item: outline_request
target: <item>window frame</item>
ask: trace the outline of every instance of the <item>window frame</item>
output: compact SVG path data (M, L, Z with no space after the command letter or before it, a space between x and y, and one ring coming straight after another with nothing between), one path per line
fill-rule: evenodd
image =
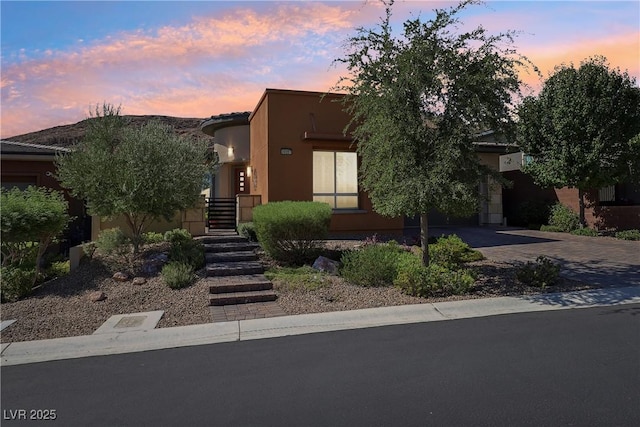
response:
M316 196L321 197L333 197L333 204L329 204L334 211L351 211L360 209L360 204L359 189L357 177L358 167L358 161L356 152L344 150L318 149L314 149L312 156L315 156L316 152L333 153L333 193L317 193L312 191L312 199L315 201ZM356 155L356 179L355 183L356 187L356 192L343 193L337 191L338 183L337 153L347 153ZM356 197L356 205L347 207L338 207L338 197ZM312 167L316 160L312 159ZM312 179L312 188L315 183Z

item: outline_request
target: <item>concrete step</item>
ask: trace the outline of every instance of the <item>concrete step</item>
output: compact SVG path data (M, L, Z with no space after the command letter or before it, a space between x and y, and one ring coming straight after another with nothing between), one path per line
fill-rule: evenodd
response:
M254 261L258 258L254 251L240 251L238 252L228 252L206 253L205 256L207 263L220 263L224 262L245 261Z
M247 281L243 282L237 281L218 281L209 285L210 294L236 293L239 292L248 292L265 290L269 290L273 289L273 284L265 278L263 281Z
M243 275L260 274L264 272L264 268L260 262L254 261L239 261L237 262L209 263L206 267L207 276L232 276Z
M209 253L232 252L248 251L252 251L258 248L260 246L256 243L245 241L234 242L214 243L204 243L205 252Z
M253 303L261 302L274 301L278 298L273 290L260 290L258 291L215 294L210 295L210 305L215 306L229 305Z

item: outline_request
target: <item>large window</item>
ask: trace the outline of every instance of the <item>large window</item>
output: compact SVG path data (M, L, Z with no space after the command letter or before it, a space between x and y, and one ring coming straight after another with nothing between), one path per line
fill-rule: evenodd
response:
M313 151L313 200L327 203L334 209L358 209L357 167L357 155L353 152Z

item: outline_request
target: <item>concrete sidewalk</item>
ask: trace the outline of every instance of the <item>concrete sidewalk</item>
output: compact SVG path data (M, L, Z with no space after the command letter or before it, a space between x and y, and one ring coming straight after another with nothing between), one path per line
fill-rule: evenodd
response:
M1 366L6 366L48 361L172 348L208 344L258 339L392 325L482 317L506 314L640 303L640 286L600 289L562 293L531 295L527 296L490 298L344 311L205 324L190 326L98 334L94 335L2 344Z

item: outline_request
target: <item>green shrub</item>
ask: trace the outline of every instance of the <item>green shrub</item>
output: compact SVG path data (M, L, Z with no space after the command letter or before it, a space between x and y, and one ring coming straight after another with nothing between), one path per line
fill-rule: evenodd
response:
M546 224L549 218L551 211L551 205L550 201L534 199L525 201L519 204L516 211L516 220L514 221L514 225L519 225L536 228L543 224Z
M397 274L394 285L400 288L402 292L412 296L427 297L437 294L442 295L458 295L468 293L476 279L469 270L463 269L452 269L442 265L430 263L428 267L424 267L421 263L418 257L414 255L412 259L408 258L403 260L398 263Z
M429 245L430 263L434 263L454 269L462 263L480 260L484 258L480 252L472 249L460 238L454 234L452 235L440 237L435 243Z
M640 231L636 229L631 229L633 230L629 230L619 231L615 233L615 237L619 239L628 240L640 240Z
M96 242L90 241L92 242L87 242L82 244L82 248L84 253L90 260L94 258L93 257L97 248Z
M35 267L6 266L0 268L0 273L2 285L0 289L0 299L4 302L11 302L25 297L31 294L33 286L36 280L36 271Z
M538 256L535 262L528 262L517 269L516 274L516 279L525 285L544 288L552 285L558 281L560 269L560 265L551 261L550 259L544 256Z
M257 242L257 237L254 225L252 222L248 222L244 223L240 223L238 226L238 230L237 230L239 234L247 239L252 242Z
M161 274L163 279L168 286L173 289L178 289L183 288L189 285L194 281L195 277L193 269L189 264L174 261L166 264L162 269Z
M160 243L164 241L164 235L161 233L150 231L151 232L144 233L142 237L145 244L155 244Z
M341 261L343 265L341 271L341 275L351 283L363 286L384 286L391 285L394 281L396 277L397 266L402 259L406 257L416 257L412 254L403 250L396 242L391 242L386 244L374 244L365 246L360 249L347 252L342 257Z
M547 225L543 225L540 227L540 231L551 232L563 232L563 229L557 226Z
M582 227L584 228L579 228L571 231L570 233L574 235L588 236L595 237L599 235L599 234L596 230L586 227Z
M569 232L576 229L580 228L579 215L572 210L568 207L559 203L557 203L551 207L551 213L548 220L549 225L557 227L564 232Z
M130 239L124 234L120 228L116 227L117 228L106 229L101 231L95 243L97 248L102 252L108 255L116 254L118 255L122 255L130 252Z
M175 229L164 234L165 240L171 243L168 255L169 261L191 265L190 266L195 270L202 268L205 263L205 254L204 247L202 243L193 239L191 235L187 230L181 229Z
M411 257L402 257L397 263L396 272L396 276L393 282L394 286L399 287L403 293L414 296L418 296L425 297L432 294L431 283L429 279L429 269L422 265L422 261L419 257L415 255Z
M61 192L40 187L30 186L23 191L17 188L6 191L5 189L0 189L0 221L1 237L0 244L1 264L6 267L11 266L20 268L15 273L7 272L8 277L21 276L15 281L22 283L28 276L33 279L32 287L39 276L41 260L47 248L62 232L66 227L70 219L67 212L68 204ZM23 274L22 269L26 264L32 264L36 267L33 274ZM17 292L8 292L15 295L22 294L21 286L17 286Z
M172 244L192 240L192 236L188 231L184 229L179 229L178 228L168 231L164 235L164 240Z
M284 201L282 202L271 202L264 205L256 206L253 211L253 223L258 240L267 254L276 260L295 265L300 265L313 260L321 249L320 241L327 238L332 211L328 204L317 202L302 202Z
M70 272L70 261L62 261L54 262L46 269L45 274L46 278L49 279L61 277L68 275Z

